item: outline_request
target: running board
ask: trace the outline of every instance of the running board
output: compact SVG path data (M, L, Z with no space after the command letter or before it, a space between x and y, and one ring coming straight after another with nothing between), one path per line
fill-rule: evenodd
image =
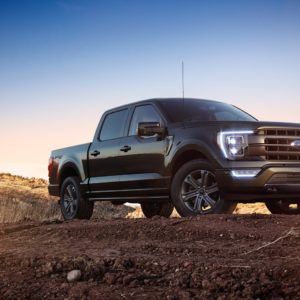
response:
M169 200L169 196L133 196L131 197L104 197L88 198L89 201L112 201L116 200L120 201L131 202L134 200L139 200L136 202L140 202L142 200Z

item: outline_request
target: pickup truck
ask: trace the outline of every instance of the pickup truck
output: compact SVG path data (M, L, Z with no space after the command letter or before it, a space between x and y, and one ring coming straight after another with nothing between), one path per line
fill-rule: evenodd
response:
M238 202L264 202L271 213L284 214L300 214L300 124L271 122L261 122L235 106L216 101L193 99L170 98L144 100L115 108L104 113L96 130L92 143L84 144L52 151L49 161L49 194L60 197L59 201L62 214L65 219L89 219L92 215L95 201L109 201L117 205L127 203L140 203L143 212L146 217L157 215L169 217L175 207L181 217L219 213L232 213Z

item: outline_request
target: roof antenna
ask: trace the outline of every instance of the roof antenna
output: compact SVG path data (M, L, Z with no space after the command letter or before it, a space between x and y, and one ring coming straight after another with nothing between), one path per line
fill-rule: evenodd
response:
M184 61L182 61L182 97L184 100Z
M184 91L184 61L182 61L181 68L182 66L181 74L182 72L181 76L182 74L182 113L183 119L182 121L186 120L185 119L185 100L184 96L185 98Z

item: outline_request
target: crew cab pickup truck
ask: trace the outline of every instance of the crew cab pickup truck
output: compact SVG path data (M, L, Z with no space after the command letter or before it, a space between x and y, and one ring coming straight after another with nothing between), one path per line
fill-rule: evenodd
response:
M265 202L271 213L300 214L300 124L271 122L261 122L250 115L234 106L220 102L207 100L170 98L171 99L152 99L133 103L112 109L104 113L96 130L92 143L75 146L52 151L49 161L49 194L60 197L59 201L62 214L65 219L81 218L88 219L92 216L94 201L110 201L114 204L139 203L146 218L158 215L169 217L175 207L180 216L187 216L217 213L232 213L238 202Z

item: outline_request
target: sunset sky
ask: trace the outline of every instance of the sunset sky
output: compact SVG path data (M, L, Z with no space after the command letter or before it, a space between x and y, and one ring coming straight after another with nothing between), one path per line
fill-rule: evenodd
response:
M269 1L259 0L214 1L186 0L89 0L85 1L49 0L28 1L0 0L0 172L8 172L26 176L47 177L47 160L52 149L91 141L100 116L106 109L129 102L147 98L181 96L181 60L185 61L185 96L190 97L221 100L238 106L262 120L274 120L300 123L300 0Z

